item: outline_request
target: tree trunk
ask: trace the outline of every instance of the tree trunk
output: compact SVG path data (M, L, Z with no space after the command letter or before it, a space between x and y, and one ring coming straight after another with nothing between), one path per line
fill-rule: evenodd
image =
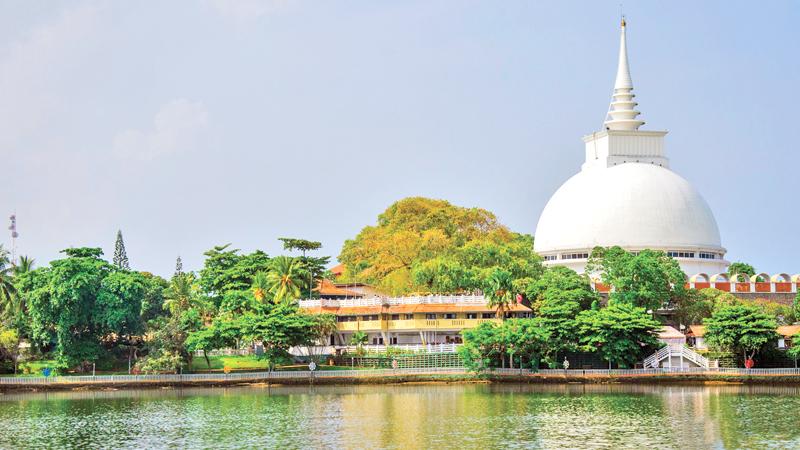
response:
M208 368L210 369L211 367L210 363L210 359L209 359L207 351L204 349L203 351L204 357L207 363Z

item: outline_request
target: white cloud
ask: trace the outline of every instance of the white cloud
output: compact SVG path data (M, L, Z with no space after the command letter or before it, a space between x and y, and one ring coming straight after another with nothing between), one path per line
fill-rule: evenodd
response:
M147 130L128 129L120 133L114 138L113 147L114 154L126 158L148 160L161 156L180 152L191 148L199 142L199 138L208 123L208 111L201 102L184 99L175 99L163 105L154 117L153 129Z
M244 21L257 19L261 17L281 10L294 1L292 0L209 0L209 2L214 9L222 15L238 21Z

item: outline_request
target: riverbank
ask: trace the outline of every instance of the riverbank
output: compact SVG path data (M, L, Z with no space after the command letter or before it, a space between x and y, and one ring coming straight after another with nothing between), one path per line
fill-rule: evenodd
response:
M481 374L475 374L459 368L423 369L349 370L314 372L305 371L234 373L228 374L148 375L134 375L86 376L41 378L0 378L0 392L107 389L208 387L250 385L347 385L370 384L445 383L512 383L535 384L617 384L621 383L640 384L783 384L800 385L800 369L716 369L712 370L690 369L583 370L545 370L537 372L515 369L501 369Z

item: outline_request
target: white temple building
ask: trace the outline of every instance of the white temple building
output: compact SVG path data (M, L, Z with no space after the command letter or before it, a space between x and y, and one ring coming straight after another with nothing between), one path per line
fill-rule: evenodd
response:
M689 182L671 170L663 148L666 131L645 131L638 129L645 123L636 109L626 47L626 24L623 18L618 67L614 90L604 129L585 136L585 162L578 173L565 182L547 202L536 228L534 250L545 259L545 265L563 265L582 273L593 248L617 246L633 252L645 249L663 250L678 261L685 273L690 275L700 273L715 274L725 272L728 265L715 218L708 204Z

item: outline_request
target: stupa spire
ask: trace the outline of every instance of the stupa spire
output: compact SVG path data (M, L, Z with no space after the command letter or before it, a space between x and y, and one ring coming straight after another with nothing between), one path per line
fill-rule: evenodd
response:
M605 124L605 128L609 130L625 130L632 131L636 130L645 122L636 118L641 113L634 108L638 105L634 100L633 87L628 60L627 52L626 33L626 22L624 16L621 21L621 31L619 57L617 74L611 103Z

